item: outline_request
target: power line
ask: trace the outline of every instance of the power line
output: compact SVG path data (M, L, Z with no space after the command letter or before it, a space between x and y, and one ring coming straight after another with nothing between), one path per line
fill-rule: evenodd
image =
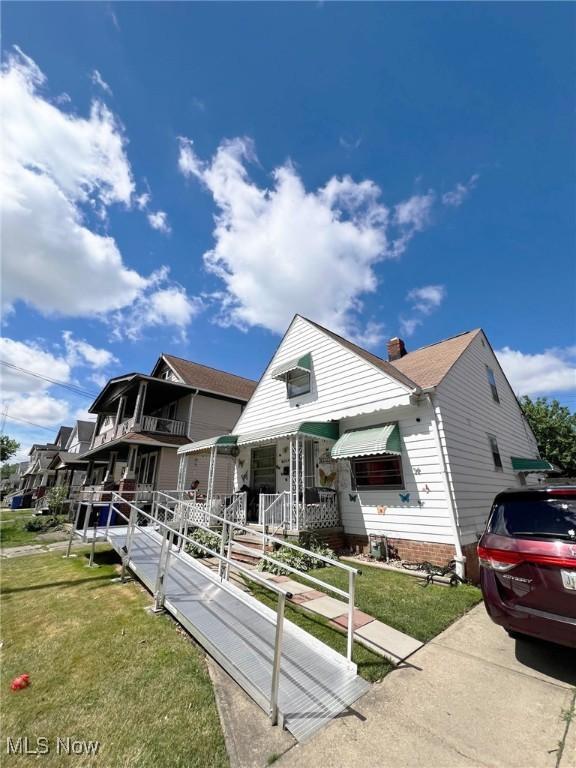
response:
M32 426L36 428L42 429L46 431L50 431L53 435L55 428L51 428L41 425L35 423L21 418L10 416L9 414L5 414L5 418L9 420L14 421L25 423Z
M6 361L0 360L0 364L17 371L48 382L54 385L62 387L78 395L92 399L96 398L97 394L93 393L71 384L55 379L42 375L30 370L15 365Z

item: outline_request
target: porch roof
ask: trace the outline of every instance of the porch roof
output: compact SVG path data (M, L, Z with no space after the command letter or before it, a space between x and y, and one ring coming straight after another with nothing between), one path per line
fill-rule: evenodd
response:
M334 459L339 459L382 454L401 455L401 445L398 424L393 423L362 429L348 431L343 434L332 448L331 454Z
M232 447L236 445L238 437L235 435L228 434L224 435L216 436L183 445L178 449L178 454L182 454L208 452L214 447Z
M307 352L307 354L291 360L273 369L270 374L273 379L281 380L285 380L288 373L295 370L299 370L307 372L311 372L311 354Z
M557 468L547 460L539 458L531 458L511 457L512 466L514 471L526 473L548 471L555 471Z
M216 446L227 448L258 443L272 442L280 438L299 434L305 436L328 439L336 441L338 439L339 429L337 422L305 422L297 421L240 435L223 435L183 445L178 451L179 455L191 453L205 452Z

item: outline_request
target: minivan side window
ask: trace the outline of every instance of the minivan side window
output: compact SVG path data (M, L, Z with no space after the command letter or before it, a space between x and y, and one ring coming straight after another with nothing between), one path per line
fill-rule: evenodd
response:
M493 369L486 365L486 369L488 382L491 390L493 400L497 403L500 403L500 399L498 393L495 376Z
M488 439L492 455L495 470L499 471L503 471L503 466L496 437L492 435L488 435Z

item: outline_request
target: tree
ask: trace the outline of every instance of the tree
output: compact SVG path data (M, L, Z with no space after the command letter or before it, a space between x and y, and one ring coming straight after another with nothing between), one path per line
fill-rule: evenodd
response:
M519 402L536 438L541 456L560 468L569 476L576 476L576 413L572 413L568 407L563 406L556 400L549 401L543 396L533 401L528 396L524 396Z
M0 461L3 462L7 461L18 451L20 447L20 443L6 435L2 434L0 437Z

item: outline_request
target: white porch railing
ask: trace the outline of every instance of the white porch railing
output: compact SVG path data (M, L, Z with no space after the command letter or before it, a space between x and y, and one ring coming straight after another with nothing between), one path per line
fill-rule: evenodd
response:
M166 490L152 492L153 507L158 506L172 509L177 518L184 517L187 525L194 525L210 527L212 519L223 517L232 523L241 524L246 524L247 500L247 495L244 491L230 494L214 494L209 502L204 497L200 497L193 491Z
M290 506L290 493L286 491L278 494L259 494L259 514L258 521L259 525L277 527L283 525L290 530L312 530L339 527L340 521L337 494L333 492L318 490L318 502L300 505L297 513Z

